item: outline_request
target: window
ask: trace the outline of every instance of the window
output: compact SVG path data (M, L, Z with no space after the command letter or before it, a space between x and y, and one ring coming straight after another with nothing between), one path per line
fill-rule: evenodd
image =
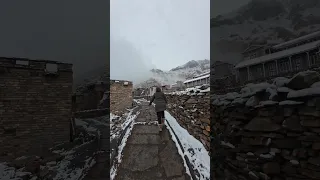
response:
M281 60L280 62L279 60L278 66L280 74L281 73L285 73L289 72L290 68L288 67L290 67L289 60Z
M302 69L302 65L301 62L302 62L301 58L297 58L299 59L292 59L292 61L293 71L297 71Z
M276 76L277 75L276 68L276 63L274 62L270 62L272 63L265 64L266 76Z

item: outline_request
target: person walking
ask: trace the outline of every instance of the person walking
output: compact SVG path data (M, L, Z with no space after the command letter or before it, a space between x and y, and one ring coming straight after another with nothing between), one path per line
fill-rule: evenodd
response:
M163 93L159 87L158 88L157 86L156 91L153 96L152 95L149 105L150 106L154 101L155 105L155 110L157 114L159 130L161 132L163 127L165 118L164 113L165 109L166 111L167 100L164 93Z

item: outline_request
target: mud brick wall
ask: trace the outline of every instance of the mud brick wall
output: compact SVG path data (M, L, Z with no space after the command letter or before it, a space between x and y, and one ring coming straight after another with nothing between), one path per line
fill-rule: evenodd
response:
M128 81L118 80L111 80L110 83L110 111L115 114L120 115L125 112L126 109L132 107L133 99L133 86L132 82Z
M168 104L167 108L171 115L176 118L179 124L184 128L193 136L197 139L202 142L206 149L209 151L210 147L210 104L209 106L210 101L210 97L208 94L196 95L185 95L187 94L179 95L174 95L166 94L167 100L168 100Z
M4 58L0 58L0 147L0 158L10 159L16 157L29 154L40 155L48 149L56 144L69 141L70 137L70 127L72 95L72 84L73 80L72 65L49 61L34 61L26 59ZM55 72L46 72L46 64L58 67Z
M271 84L265 83L250 85L242 89L240 93L231 93L213 96L213 102L211 103L212 121L214 136L212 143L212 177L215 179L239 179L243 180L252 179L282 179L286 180L301 179L320 179L320 75L315 72L302 72L290 79L283 78L276 80Z

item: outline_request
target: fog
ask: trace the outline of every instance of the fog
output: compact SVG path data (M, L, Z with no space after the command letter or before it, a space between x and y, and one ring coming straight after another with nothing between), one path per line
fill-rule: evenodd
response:
M149 61L143 55L140 51L133 46L133 44L123 38L112 38L111 36L110 43L111 45L110 50L110 59L113 59L110 63L110 74L112 79L119 80L128 80L136 82L134 83L139 83L146 79L147 76L150 76L150 69L155 68L155 66Z
M111 49L110 70L111 68L110 77L113 79L122 79L131 80L136 82L148 78L150 69L155 68L167 71L171 69L184 64L191 60L198 60L209 59L210 53L210 0L204 0L199 1L195 0L136 0L111 0L111 30L111 39L110 43Z
M56 0L52 1L34 0L14 0L12 1L1 1L0 6L0 20L1 24L0 31L0 56L5 57L21 57L33 59L40 59L66 62L74 64L74 71L75 77L86 72L105 65L109 59L109 55L105 49L109 49L109 27L108 23L109 15L109 2L104 0L86 1L88 0Z

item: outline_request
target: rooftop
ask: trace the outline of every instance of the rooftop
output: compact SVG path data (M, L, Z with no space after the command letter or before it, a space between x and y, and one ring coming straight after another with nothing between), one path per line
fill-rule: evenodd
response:
M276 49L281 48L295 44L300 42L306 40L316 37L320 36L320 31L316 31L316 32L303 36L300 37L286 42L278 44L272 47Z
M198 80L204 79L210 77L210 74L209 74L195 78L184 81L184 83L192 82Z
M295 47L285 50L270 54L252 59L243 61L237 64L235 67L237 69L254 65L267 62L289 56L305 52L309 50L311 50L318 47L320 44L320 40L316 41L299 46Z

